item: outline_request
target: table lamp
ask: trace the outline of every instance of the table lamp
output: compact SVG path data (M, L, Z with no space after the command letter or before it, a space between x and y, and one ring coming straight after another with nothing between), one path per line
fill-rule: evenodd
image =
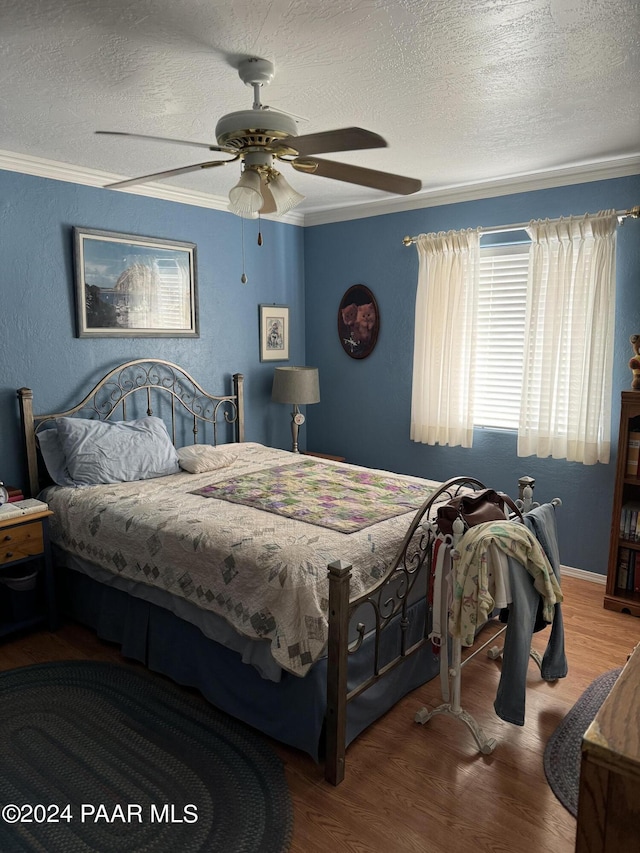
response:
M318 369L313 367L295 367L283 367L275 369L272 391L272 400L275 402L293 404L291 428L292 436L292 452L298 453L298 436L299 428L306 419L299 409L300 405L316 403L320 401Z

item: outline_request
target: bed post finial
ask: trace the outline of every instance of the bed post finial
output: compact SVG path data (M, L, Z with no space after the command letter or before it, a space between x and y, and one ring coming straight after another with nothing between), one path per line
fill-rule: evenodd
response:
M39 491L39 486L37 454L33 413L33 392L31 388L22 387L17 390L20 412L23 438L26 456L28 485L28 491L29 497L35 497Z
M533 502L533 492L535 485L535 479L525 475L518 479L519 489L519 498L515 503L522 513L527 513L534 508L541 505L537 502Z
M532 494L535 487L535 478L525 475L520 477L518 481L519 492L518 496L520 500L524 500L524 492L525 488L529 487Z
M233 382L234 396L236 397L237 411L236 428L235 426L236 442L244 442L245 438L244 423L244 378L243 374L237 373L233 375Z

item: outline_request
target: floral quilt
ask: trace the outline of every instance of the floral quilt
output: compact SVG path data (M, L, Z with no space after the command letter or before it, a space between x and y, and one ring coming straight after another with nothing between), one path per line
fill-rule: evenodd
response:
M225 618L242 636L269 641L273 658L283 669L302 677L325 650L328 633L328 564L339 559L352 564L351 596L360 595L377 582L398 550L414 514L412 510L347 534L249 506L213 498L205 500L192 491L298 461L292 454L253 443L233 445L238 455L232 467L200 474L183 473L142 481L76 488L52 487L44 495L54 513L50 520L51 538L59 547L127 579L159 588ZM417 487L426 501L437 483L377 471L375 476L396 478ZM347 470L368 470L346 465Z
M383 472L303 459L295 462L276 466L221 482L212 483L192 493L206 497L215 498L249 506L341 532L351 533L421 506L426 498L424 483L411 482Z

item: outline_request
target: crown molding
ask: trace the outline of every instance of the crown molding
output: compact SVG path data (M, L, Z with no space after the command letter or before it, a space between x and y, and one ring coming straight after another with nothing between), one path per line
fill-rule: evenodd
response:
M326 224L511 194L640 174L640 153L635 155L512 176L495 180L455 185L409 196L337 208L311 210L305 214L293 211L281 217L267 215L263 218L297 225L310 226ZM13 171L45 178L101 188L106 184L120 180L122 176L51 160L0 150L0 170ZM228 199L175 187L158 182L151 182L111 192L122 192L227 212Z
M104 188L106 184L122 180L123 176L112 173L90 169L56 161L0 150L0 170L13 171L45 178L100 188ZM132 194L228 212L228 199L204 193L171 186L157 182L151 182L139 185L111 191ZM277 217L267 214L262 218L299 225L304 225L304 216L294 211L283 216Z
M331 223L419 209L562 186L603 180L640 174L640 154L551 170L545 170L488 181L462 184L419 193L408 197L402 197L344 208L310 211L305 216L304 225L309 226Z

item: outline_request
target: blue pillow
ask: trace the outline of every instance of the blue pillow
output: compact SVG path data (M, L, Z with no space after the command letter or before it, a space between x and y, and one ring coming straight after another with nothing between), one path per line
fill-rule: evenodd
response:
M155 478L180 472L178 457L162 418L151 417L125 422L110 422L87 419L62 417L56 420L57 432L70 476L76 485L88 485L114 483Z
M39 448L49 475L54 483L61 486L75 486L76 484L71 477L67 466L64 452L59 438L57 429L54 427L42 431L37 434Z

